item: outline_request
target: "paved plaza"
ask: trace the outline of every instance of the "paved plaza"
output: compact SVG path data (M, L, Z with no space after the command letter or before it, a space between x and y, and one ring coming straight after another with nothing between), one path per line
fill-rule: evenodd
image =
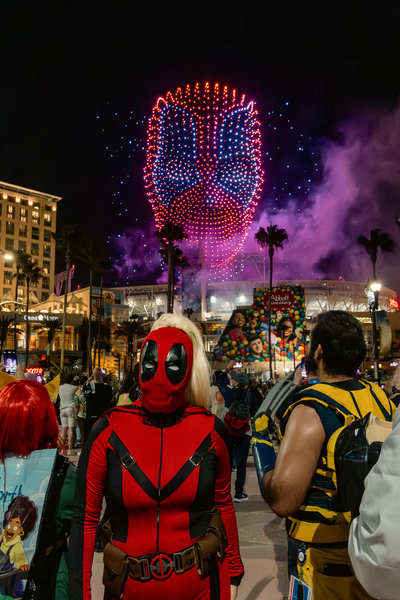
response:
M245 569L245 574L239 589L238 600L281 600L287 595L288 585L286 566L286 538L284 520L275 515L261 497L252 457L250 456L248 461L247 476L245 490L249 497L248 501L234 504L236 512L239 532L241 554ZM102 554L95 554L93 566L93 600L103 600L102 571ZM77 462L78 457L71 457L73 462ZM234 483L235 471L231 475Z

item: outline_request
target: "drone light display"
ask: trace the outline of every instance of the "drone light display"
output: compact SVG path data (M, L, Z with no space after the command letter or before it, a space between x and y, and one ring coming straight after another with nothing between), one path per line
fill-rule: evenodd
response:
M195 244L202 241L207 265L212 269L226 266L234 255L241 249L252 221L254 212L260 196L263 173L261 166L261 137L257 111L253 102L246 101L244 95L239 96L235 90L229 91L227 86L221 87L216 82L213 87L207 83L203 86L197 83L193 89L188 85L183 93L181 88L177 88L175 94L168 92L165 98L159 98L152 112L148 133L147 163L145 169L145 180L146 190L155 214L156 225L159 229L168 221L182 226L189 237L189 244Z

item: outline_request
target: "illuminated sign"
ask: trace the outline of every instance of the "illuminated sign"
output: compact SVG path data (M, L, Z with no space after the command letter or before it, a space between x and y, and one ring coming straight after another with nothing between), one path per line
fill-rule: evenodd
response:
M113 293L109 291L108 291L103 294L103 298L106 303L109 304L113 303L115 298Z
M389 307L394 308L397 310L399 310L399 303L396 299L390 298L389 299Z
M31 373L37 375L43 375L44 369L41 367L29 367L25 369L27 373Z
M272 290L271 308L275 310L279 309L282 310L292 309L296 301L295 295L292 290ZM262 298L262 304L268 311L269 303L269 290L266 290Z
M25 321L40 322L53 322L59 320L59 317L46 314L39 313L41 314L28 314L30 315L25 314L23 318L24 318Z

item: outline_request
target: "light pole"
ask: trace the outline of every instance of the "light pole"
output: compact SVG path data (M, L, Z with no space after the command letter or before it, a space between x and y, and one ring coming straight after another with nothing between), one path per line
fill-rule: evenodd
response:
M380 384L378 364L379 362L379 351L378 342L379 334L377 324L376 311L379 305L379 293L381 288L381 284L375 281L370 284L371 291L372 290L374 295L373 308L373 338L374 360L374 376L379 385Z
M378 362L379 364L379 345L378 347L379 334L377 324L376 312L379 306L379 293L382 287L380 283L376 281L369 283L369 279L364 289L368 299L370 312L372 313L373 337L373 352L374 374L374 379L380 384Z

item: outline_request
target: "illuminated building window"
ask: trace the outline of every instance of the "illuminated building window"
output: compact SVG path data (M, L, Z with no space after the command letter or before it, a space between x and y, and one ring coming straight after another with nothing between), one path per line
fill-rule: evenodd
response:
M8 251L13 251L14 249L14 240L10 238L6 238L5 241L5 250Z
M51 246L45 244L43 247L43 256L49 258L51 257Z
M27 237L27 225L22 223L19 226L19 236L22 237Z
M43 261L43 273L45 274L49 274L50 272L50 261Z
M38 256L39 254L39 244L33 243L32 242L31 248L31 252L32 256Z
M43 238L45 242L50 242L52 238L51 233L50 231L44 230L44 233Z
M21 207L20 212L20 221L25 223L27 220L27 209Z
M11 206L7 206L7 218L12 219L16 218L15 217L15 207Z
M12 272L6 271L4 271L4 276L3 283L9 285L13 284L12 283Z
M39 225L40 223L40 218L39 211L32 211L32 223L35 225Z
M37 240L39 240L39 228L35 227L32 227L32 239Z
M49 289L50 285L50 278L45 276L42 279L42 288L45 289Z
M51 227L51 214L44 213L44 226L49 227Z
M14 235L14 222L7 221L6 224L6 234L9 235Z
M24 240L19 240L18 245L18 249L21 250L26 251L27 247L27 242Z
M18 294L17 292L18 298L22 298L25 294L24 293L24 288L20 287L18 287Z
M4 263L4 268L7 268L12 269L14 265L14 263L13 259L9 259L11 260L5 260Z

